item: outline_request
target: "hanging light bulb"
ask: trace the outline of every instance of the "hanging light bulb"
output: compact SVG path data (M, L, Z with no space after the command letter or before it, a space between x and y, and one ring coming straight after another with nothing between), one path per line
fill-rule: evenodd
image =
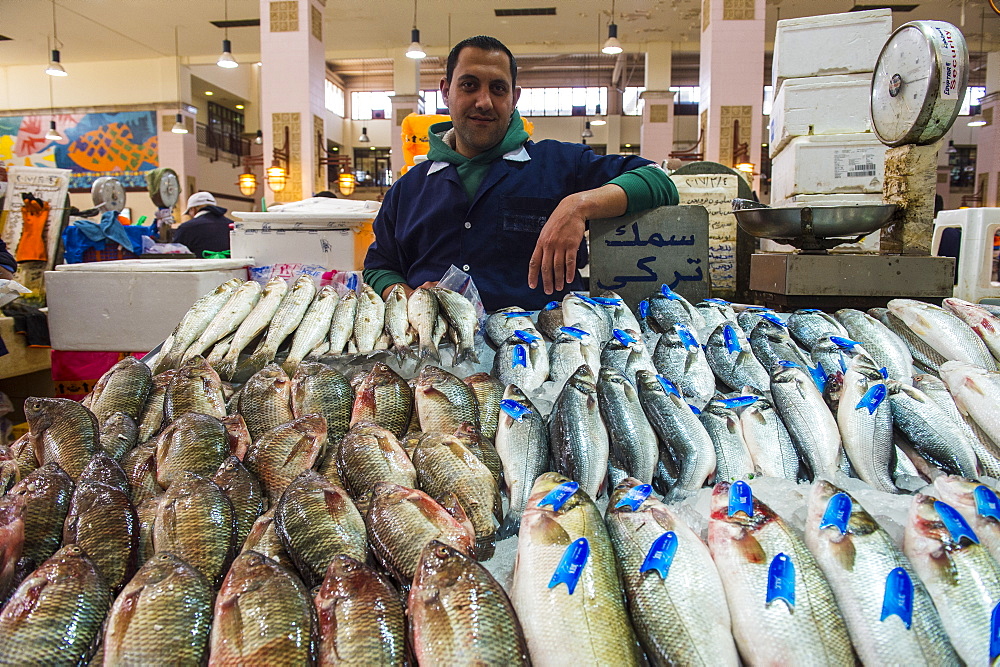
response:
M65 138L57 131L56 126L56 122L54 119L50 121L50 126L45 136L45 141L57 142L61 141Z
M591 138L594 136L591 127L591 121L586 121L584 129L581 134L581 137L586 138Z
M608 26L608 38L602 48L602 53L613 55L619 54L623 52L623 48L617 37L617 25L611 22Z
M227 69L238 68L238 62L233 57L231 51L231 41L227 39L223 39L223 51L216 63L219 67Z
M595 117L593 121L591 121L591 125L596 126L601 126L606 124L606 120L603 118L601 106L599 102L596 106L596 110Z
M358 143L369 143L370 139L367 134L367 128L363 126L361 135L358 139Z
M55 76L64 77L68 75L61 63L60 51L54 48L51 52L51 59L45 71L45 73L51 76Z
M426 53L420 43L420 37L419 30L414 27L411 31L411 43L406 52L406 57L413 59L422 59L426 57Z
M177 113L175 123L171 129L171 132L177 134L187 134L188 131L181 113Z
M262 130L258 129L256 133L256 135L254 139L254 143L257 145L262 145L263 143L263 137Z

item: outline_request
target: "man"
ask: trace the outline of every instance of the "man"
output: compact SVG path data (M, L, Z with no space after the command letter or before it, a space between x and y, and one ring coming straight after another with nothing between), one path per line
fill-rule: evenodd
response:
M365 280L383 295L396 283L403 283L406 290L438 280L452 263L472 276L488 311L513 305L536 310L568 290L583 288L577 267L587 263L583 237L588 219L613 217L678 201L676 189L661 169L638 156L598 156L585 145L552 141L530 142L515 107L521 91L516 86L516 61L506 46L493 37L480 36L463 40L451 50L440 89L451 114L451 122L432 125L429 132L430 149L427 160L410 169L388 192L374 224L375 239L365 260Z
M214 196L208 192L201 191L193 194L188 199L185 213L190 219L176 228L172 242L187 246L197 258L203 258L203 251L221 252L230 249L230 226L233 222L224 216L227 209L217 206Z

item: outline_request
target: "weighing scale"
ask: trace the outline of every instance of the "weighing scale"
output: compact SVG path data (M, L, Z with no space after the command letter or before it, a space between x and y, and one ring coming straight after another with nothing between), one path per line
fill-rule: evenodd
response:
M968 54L963 34L953 25L939 21L913 21L894 31L881 51L872 76L870 104L872 127L880 141L891 148L886 160L885 205L807 206L800 208L767 208L737 200L732 204L739 226L749 234L796 247L793 253L756 252L751 257L750 288L766 306L788 309L808 307L825 309L882 307L893 298L908 297L936 301L952 295L954 280L954 258L929 256L936 164L937 143L948 132L958 114L967 86ZM838 245L852 243L882 229L881 255L836 251ZM891 159L897 159L899 167L890 168Z

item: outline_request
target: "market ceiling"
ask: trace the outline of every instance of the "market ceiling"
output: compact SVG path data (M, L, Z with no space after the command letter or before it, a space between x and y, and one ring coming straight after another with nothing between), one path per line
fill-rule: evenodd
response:
M175 55L175 26L179 56L193 62L216 58L224 35L212 21L256 19L260 18L260 0L214 0L55 0L55 13L63 63L156 58ZM596 54L607 33L612 1L548 0L493 0L487 1L417 0L417 25L429 56L444 56L452 42L474 34L491 34L508 44L517 56L595 53L588 67L603 66ZM334 71L354 59L388 59L402 54L408 44L414 9L413 0L328 0L324 13L324 34L328 61ZM615 0L615 20L626 52L642 52L647 41L673 41L675 54L698 54L701 0ZM0 33L10 41L0 41L0 62L4 65L46 64L53 32L51 0L0 0ZM946 20L962 27L972 52L1000 49L1000 17L989 9L986 0L933 0L917 4L913 10L893 12L894 26L916 19ZM772 41L776 20L852 10L856 0L766 0L767 43ZM228 29L235 57L242 62L253 62L259 55L259 28L253 25ZM552 9L553 15L498 16L498 10Z

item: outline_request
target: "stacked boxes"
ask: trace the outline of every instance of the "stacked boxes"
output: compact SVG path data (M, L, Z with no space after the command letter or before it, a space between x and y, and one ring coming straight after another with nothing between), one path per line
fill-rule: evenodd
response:
M881 203L885 148L871 130L869 104L871 75L881 48L892 32L891 12L889 8L777 21L772 73L775 98L770 119L769 148L772 159L771 206L833 205Z

